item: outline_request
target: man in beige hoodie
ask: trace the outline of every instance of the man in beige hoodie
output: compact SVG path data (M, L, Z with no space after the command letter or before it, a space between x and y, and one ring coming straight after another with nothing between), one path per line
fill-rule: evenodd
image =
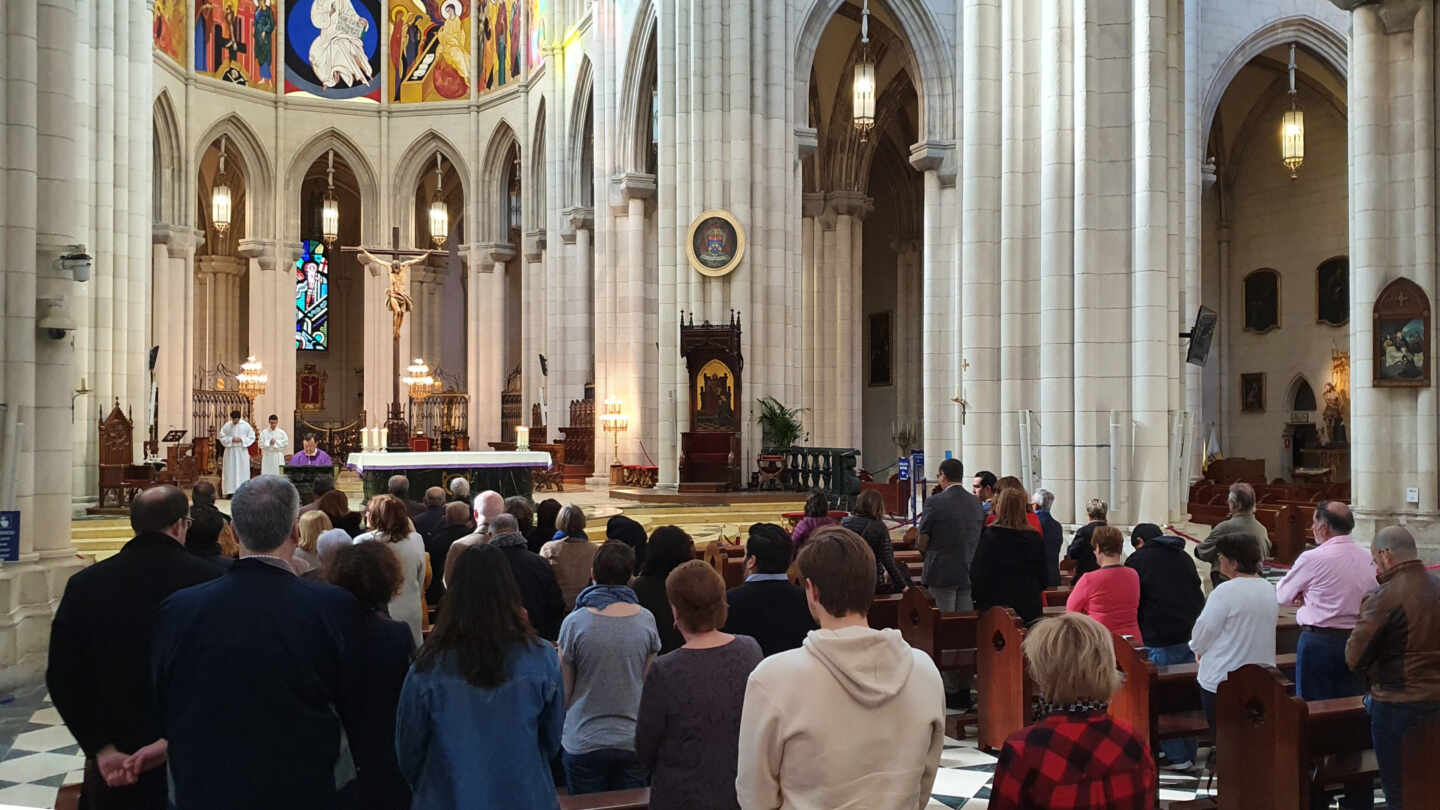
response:
M944 692L940 674L927 655L910 647L895 629L872 630L866 615L874 592L874 557L861 537L841 527L828 527L814 534L796 559L811 612L821 629L810 632L801 647L766 658L748 678L741 723L736 788L740 806L748 810L918 810L929 803L944 740Z

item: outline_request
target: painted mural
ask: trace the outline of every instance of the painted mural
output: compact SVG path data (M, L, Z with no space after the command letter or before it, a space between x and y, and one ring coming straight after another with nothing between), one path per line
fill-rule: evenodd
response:
M388 0L388 67L393 101L401 103L463 99L468 98L472 69L470 0Z
M500 89L519 78L525 43L522 6L528 0L480 0L479 15L481 50L479 89L482 93Z
M380 0L286 0L285 92L310 94L321 98L380 100L382 75L380 68Z
M548 17L548 0L529 0L528 41L528 52L529 66L533 68L541 64L544 60L544 49L549 32Z
M275 90L275 45L277 18L273 0L195 0L195 68L197 72L232 83L267 91Z
M156 50L166 54L183 67L188 46L186 7L188 0L156 0L154 7L154 42Z

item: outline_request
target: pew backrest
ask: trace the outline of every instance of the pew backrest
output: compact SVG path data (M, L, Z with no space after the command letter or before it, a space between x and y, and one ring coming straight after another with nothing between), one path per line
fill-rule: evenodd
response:
M1123 678L1122 686L1112 695L1108 711L1111 716L1122 721L1138 734L1149 739L1151 729L1150 692L1156 676L1156 668L1142 649L1131 640L1111 632L1117 666Z
M983 750L999 750L1009 736L1028 724L1028 714L1034 692L1033 684L1026 669L1022 648L1025 632L1022 620L1009 607L993 607L980 615L977 628L976 666L979 679L977 718L979 747Z

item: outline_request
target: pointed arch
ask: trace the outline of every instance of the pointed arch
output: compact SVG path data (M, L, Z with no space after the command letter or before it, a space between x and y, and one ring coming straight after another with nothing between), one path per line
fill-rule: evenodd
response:
M227 139L227 153L240 156L240 161L227 164L231 170L239 172L245 183L245 209L248 239L271 239L275 238L274 191L275 173L271 159L262 142L248 124L236 114L232 113L222 117L205 130L191 150L192 167L201 166L206 150L223 136ZM193 171L186 174L186 200L194 199L199 185Z
M626 58L623 76L627 79L621 90L619 113L620 172L646 172L645 152L641 143L640 123L643 115L648 118L649 90L653 89L655 78L651 72L649 56L656 34L657 16L653 0L646 0L638 12Z
M1330 68L1343 82L1348 82L1348 43L1345 35L1315 17L1300 15L1277 20L1253 33L1243 41L1223 60L1205 91L1201 115L1201 133L1209 133L1224 94L1241 70L1255 58L1272 47L1294 43L1304 48Z
M1317 410L1317 399L1313 388L1303 373L1296 373L1288 386L1285 402L1285 406L1292 412L1308 412Z
M906 69L915 84L920 102L918 141L954 141L957 137L955 100L958 96L954 65L954 49L925 0L887 0L887 5L901 28L902 40L906 48ZM838 9L847 0L813 0L810 10L804 17L793 51L796 55L792 116L795 127L808 127L809 86L815 54L824 31Z
M503 117L497 124L490 138L483 158L480 190L476 197L480 220L478 228L479 240L509 244L509 236L505 231L505 217L501 214L509 209L507 180L510 169L505 159L512 148L520 150L520 142L513 129Z
M153 107L154 168L155 201L153 215L156 222L174 225L184 224L183 209L179 203L186 198L184 192L188 162L185 158L177 115L168 90L162 89L155 99Z
M568 154L571 179L569 193L570 205L585 206L584 186L595 183L593 176L587 176L583 168L583 159L586 143L585 122L592 113L593 89L593 76L592 63L588 55L583 55L577 73L570 117Z
M461 153L448 138L433 129L428 129L416 138L396 162L392 183L392 222L400 226L402 235L411 234L414 230L415 208L414 204L415 190L422 176L434 170L436 151L453 165L459 178L462 194L468 205L470 193L468 186L469 168Z
M532 230L543 228L546 216L546 191L547 187L544 162L546 130L546 99L541 95L532 127L532 145L530 154L528 183L525 188L527 218Z
M321 131L294 155L286 171L284 193L285 217L285 239L298 244L300 237L301 212L300 207L300 187L310 166L332 149L348 165L355 177L362 206L362 244L377 244L385 241L379 231L379 185L376 173L361 149L346 135L332 127Z

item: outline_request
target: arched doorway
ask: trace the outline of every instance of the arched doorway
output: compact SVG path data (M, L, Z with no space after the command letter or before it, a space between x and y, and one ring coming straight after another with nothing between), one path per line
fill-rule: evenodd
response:
M1214 353L1203 371L1203 435L1216 426L1223 455L1264 459L1267 480L1322 477L1348 480L1348 448L1328 444L1317 430L1320 421L1314 409L1318 390L1335 380L1334 368L1348 368L1348 174L1346 86L1337 68L1302 42L1295 50L1295 95L1291 97L1290 45L1276 44L1254 56L1236 73L1216 105L1208 133L1206 183L1202 199L1201 302L1220 312ZM1282 159L1281 121L1293 105L1304 113L1304 160L1293 172Z

